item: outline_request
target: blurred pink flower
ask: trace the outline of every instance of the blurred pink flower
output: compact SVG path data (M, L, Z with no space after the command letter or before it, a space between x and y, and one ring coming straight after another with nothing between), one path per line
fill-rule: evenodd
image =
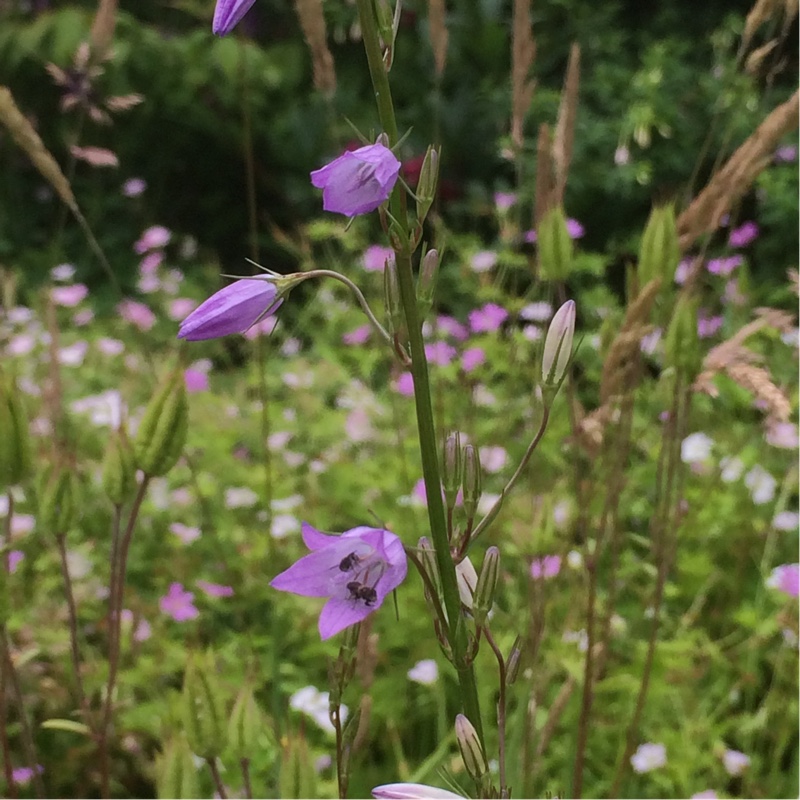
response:
M84 161L92 166L99 167L119 167L119 160L116 154L112 151L105 148L90 146L82 147L75 145L71 145L69 149L74 158Z
M769 424L765 438L768 444L775 447L786 449L794 449L798 448L798 427L792 422L773 421Z
M573 239L582 238L585 234L585 230L579 221L569 218L566 222L567 229L569 236ZM525 232L524 237L524 241L528 243L535 243L537 240L537 231L532 229Z
M796 161L798 151L796 146L790 145L785 145L780 147L775 151L774 160L777 163L792 163Z
M688 277L692 264L693 259L689 258L684 258L679 263L676 269L674 277L674 282L679 285L683 285Z
M71 264L63 263L58 265L51 270L51 276L52 280L62 282L72 280L76 272L75 267Z
M84 308L75 313L72 318L73 324L78 327L82 327L87 325L93 321L94 317L94 311L90 308Z
M165 247L171 241L171 233L166 227L157 225L146 229L140 238L134 245L134 251L141 255L150 250L154 250Z
M714 316L707 316L701 311L698 316L697 328L699 338L709 338L715 335L721 328L723 324L723 317L718 315Z
M404 396L413 396L414 392L413 375L407 371L400 374L394 383L394 387L397 392Z
M638 746L637 750L631 757L630 762L635 772L640 774L648 772L666 765L667 761L666 749L664 745L659 743L646 743Z
M159 291L162 287L161 280L157 274L142 274L137 283L137 287L138 291L144 294L150 294Z
M191 527L179 522L170 523L169 531L179 538L183 544L189 544L191 543L200 537L201 533L200 529L196 527Z
M709 273L725 276L729 276L733 271L743 263L743 257L737 254L731 256L712 259L707 262L706 267Z
M723 764L725 769L729 775L734 776L740 775L750 764L750 758L743 752L735 750L726 750L723 755Z
M146 181L140 178L131 178L124 182L122 186L122 193L124 196L132 198L141 195L146 190L147 186Z
M72 284L72 285L52 287L50 295L54 303L61 306L71 308L76 306L88 296L88 288L83 284Z
M168 315L171 320L175 321L179 321L186 317L196 308L198 304L195 300L188 298L177 298L169 302L168 311Z
M365 324L343 335L342 339L345 344L352 345L360 345L365 343L368 341L371 331L371 327L369 324Z
M122 318L142 331L149 331L156 323L156 316L152 310L143 303L129 299L125 299L117 305L117 310Z
M24 553L19 550L12 550L8 553L7 560L7 564L9 573L14 574L16 571L20 563L24 558Z
M378 245L370 245L365 251L362 258L362 266L366 271L381 272L384 270L386 260L395 261L395 254L393 249L389 247Z
M105 337L103 337L97 340L97 347L103 355L110 356L120 355L124 351L125 347L123 342L119 340Z
M465 341L469 336L469 331L467 327L452 317L445 315L439 315L436 321L436 328L439 333L449 336L458 341Z
M797 598L800 594L800 565L799 563L781 565L773 569L765 584L770 588L775 589L784 593L791 597Z
M506 211L517 203L517 194L510 192L496 192L494 195L494 199L495 205L499 211Z
M197 580L194 584L208 596L214 598L219 598L232 596L235 593L232 587L202 580Z
M488 250L484 250L478 252L473 255L470 261L470 265L473 271L477 273L482 273L490 271L496 265L498 257L496 252Z
M189 368L185 370L184 375L186 389L188 393L197 393L209 390L209 381L206 373L196 369Z
M470 328L474 333L483 332L492 332L497 330L508 317L508 312L497 304L493 303L488 303L479 309L475 309L469 313L469 322Z
M728 242L729 246L737 248L745 247L752 243L759 235L759 229L755 222L747 221L737 228L733 229L730 233Z
M144 255L139 264L139 270L142 275L152 275L156 272L158 268L163 262L165 256L163 250L152 250Z
M170 586L168 593L160 599L159 604L161 612L168 615L178 622L181 622L197 618L199 615L199 610L193 605L194 593L185 591L182 584L178 582L173 582Z
M425 354L429 363L439 366L446 366L451 363L456 354L455 347L445 342L440 341L432 343L425 344Z
M537 579L543 578L548 579L554 577L559 573L561 566L561 557L556 555L550 555L542 558L533 560L531 564L530 572L532 578Z
M12 769L12 776L14 783L18 786L27 786L33 778L35 772L36 773L41 774L44 770L41 765L36 765L35 769L30 767L20 767Z
M270 335L275 328L278 322L278 318L275 316L267 316L249 327L243 334L246 339L253 340L262 335Z
M467 373L471 372L479 366L485 363L486 358L485 351L479 347L473 347L465 350L462 355L461 360L462 369Z
M485 446L479 448L480 460L481 466L485 472L492 474L501 471L506 465L508 458L508 454L505 448L501 446Z

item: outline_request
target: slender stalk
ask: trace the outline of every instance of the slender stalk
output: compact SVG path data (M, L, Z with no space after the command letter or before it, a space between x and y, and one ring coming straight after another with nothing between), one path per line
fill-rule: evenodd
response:
M448 616L448 632L459 680L465 714L471 720L483 744L483 730L474 672L467 658L468 641L466 627L461 619L461 607L454 564L449 548L437 454L438 444L434 425L427 366L414 286L408 233L409 229L404 193L396 186L390 201L392 215L399 226L403 246L396 258L400 295L405 314L411 352L418 434L424 482L428 500L428 515L442 586L442 592ZM357 0L364 44L381 124L391 143L397 142L397 127L388 77L383 62L377 27L371 0Z
M10 798L14 798L18 796L16 784L14 780L10 745L8 737L8 713L7 692L6 688L7 682L8 664L6 658L2 657L0 661L0 747L2 748L3 764L7 792ZM6 524L6 532L3 546L0 550L0 555L2 559L0 579L3 583L4 590L8 580L8 557L7 550L9 539L11 514L12 508L10 504ZM9 504L13 503L9 492Z
M110 773L108 761L108 736L113 706L113 696L119 664L120 648L121 610L123 605L125 577L128 552L137 517L151 477L145 475L140 484L132 505L124 532L121 537L117 536L119 529L119 520L115 517L114 541L112 541L112 553L116 550L117 560L111 564L113 593L109 598L109 672L102 718L98 734L98 748L101 759L102 798L110 797Z
M339 798L345 798L347 791L347 772L345 762L343 735L340 713L340 705L337 703L331 710L330 718L335 730L336 744L337 781Z
M502 653L493 638L488 626L483 626L483 632L487 642L494 653L498 663L499 683L499 694L497 708L498 734L498 757L499 767L500 797L509 797L506 779L506 716L507 712L506 703L506 666Z
M653 534L657 575L652 605L653 616L641 681L633 714L626 732L626 743L622 758L618 763L609 796L617 797L636 743L636 737L648 694L660 626L660 615L669 564L667 536L671 519L672 501L680 467L680 443L690 400L690 390L685 385L684 376L679 373L676 377L673 399L658 466L657 487L658 492Z
M249 767L249 758L242 758L240 761L240 766L242 774L245 797L248 800L252 800L253 796L250 774Z
M216 758L207 758L206 762L209 767L217 793L222 800L227 800L227 794L218 769L216 761Z
M37 768L38 760L33 735L27 718L22 691L18 676L12 659L6 630L4 624L0 629L0 656L6 663L7 674L10 678L12 692L18 711L18 719L20 724L21 736L25 757L33 771L33 781L35 790L38 797L42 798L46 796L43 780Z
M81 662L78 629L77 611L71 579L68 566L66 547L66 538L64 533L57 533L56 540L60 557L61 568L68 608L72 665L73 669L79 706L84 717L84 721L88 723L88 710L81 671Z

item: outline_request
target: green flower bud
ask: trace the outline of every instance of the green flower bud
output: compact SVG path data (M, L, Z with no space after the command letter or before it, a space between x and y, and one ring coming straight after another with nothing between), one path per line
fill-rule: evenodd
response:
M113 433L109 442L102 465L102 487L108 498L114 506L121 506L132 496L136 489L136 465L133 450L124 427Z
M680 247L674 208L672 204L653 208L642 237L638 266L639 286L643 287L656 278L660 278L664 286L671 286L680 258Z
M384 271L384 299L390 332L398 339L401 344L407 341L408 336L405 315L401 299L396 264L393 259L386 259Z
M264 752L264 740L267 729L264 723L264 717L257 703L251 686L245 684L240 691L235 701L228 725L228 741L230 749L235 753L238 759L252 759L259 752Z
M455 506L457 494L461 484L462 470L462 452L459 432L454 432L448 436L444 444L442 464L442 481L446 504L448 511L452 511Z
M479 782L487 775L489 770L487 760L476 731L471 722L462 714L458 714L455 723L455 730L457 741L464 765L467 772L474 781Z
M475 516L482 491L482 477L479 454L476 448L471 445L465 445L463 452L463 478L462 482L463 498L463 504L467 519L472 520Z
M376 0L373 6L375 10L376 14L375 13L379 33L382 40L385 45L390 47L394 44L393 23L393 10L388 0Z
M13 379L0 374L0 490L24 482L32 472L31 442L28 420L20 393Z
M38 496L39 501L38 520L42 530L49 534L59 535L67 533L73 525L77 515L79 487L77 476L71 468L54 467L45 471L40 480Z
M203 658L196 656L190 656L185 672L182 699L182 706L184 729L189 745L194 753L206 759L213 759L219 757L225 749L227 736L223 704L219 688L215 683L213 663L210 657Z
M424 320L432 307L438 275L439 267L439 252L435 249L430 249L421 260L419 276L417 283L417 301L420 319Z
M418 548L420 555L420 559L423 566L433 585L438 587L439 575L435 552L430 541L427 537L421 537L418 542Z
M167 800L171 798L195 798L200 796L200 790L197 777L197 770L194 763L191 750L184 735L180 735L167 741L163 753L157 758L156 767L156 783L157 797L161 800Z
M494 597L499 576L500 551L496 546L492 546L487 549L478 578L473 600L473 614L476 626L483 626L494 601Z
M426 152L421 169L416 191L416 203L417 217L420 223L425 219L435 198L438 177L439 163L439 152L437 148L429 146Z
M521 638L517 636L508 657L506 664L506 681L508 686L513 685L518 675L522 652L521 645Z
M697 324L697 303L682 295L677 302L665 338L665 361L668 366L685 372L688 379L693 379L699 370L702 361Z
M540 221L537 230L537 238L540 273L542 279L556 281L565 281L570 274L573 254L573 244L568 229L565 215L561 206L549 210Z
M164 381L147 406L136 436L135 447L136 464L149 477L163 476L175 465L184 448L188 427L188 409L183 372L176 368Z

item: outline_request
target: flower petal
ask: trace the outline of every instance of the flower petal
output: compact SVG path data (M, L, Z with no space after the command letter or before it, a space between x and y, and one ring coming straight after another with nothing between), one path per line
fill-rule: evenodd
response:
M223 36L229 33L244 16L256 0L217 0L215 11L212 23L212 29L213 33L219 36Z
M325 604L320 615L318 626L321 639L326 640L344 629L361 621L378 608L381 602L368 606L364 603L337 597L333 597Z

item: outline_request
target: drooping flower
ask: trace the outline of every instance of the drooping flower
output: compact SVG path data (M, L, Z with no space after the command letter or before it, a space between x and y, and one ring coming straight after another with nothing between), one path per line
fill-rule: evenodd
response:
M387 200L397 180L401 164L391 151L382 144L376 143L347 152L320 169L311 172L311 182L315 187L323 190L323 209L350 217L373 211Z
M659 743L646 743L638 746L637 750L631 757L630 761L634 771L640 774L665 766L667 762L666 749L664 745Z
M378 786L372 789L372 796L381 800L449 800L453 798L463 800L462 796L449 791L428 785L409 783L395 783Z
M212 25L212 30L215 35L224 36L228 34L239 22L254 4L255 0L217 0Z
M407 567L406 557L401 540L389 531L363 526L356 527L337 536L323 533L304 522L301 530L304 543L312 551L273 579L270 585L274 588L304 596L329 598L319 617L319 632L323 640L360 621L379 608L385 599L406 577Z
M217 292L206 300L180 323L178 338L194 341L216 338L235 333L244 333L262 318L274 313L282 301L274 284L270 281L259 278L245 278L236 281Z

